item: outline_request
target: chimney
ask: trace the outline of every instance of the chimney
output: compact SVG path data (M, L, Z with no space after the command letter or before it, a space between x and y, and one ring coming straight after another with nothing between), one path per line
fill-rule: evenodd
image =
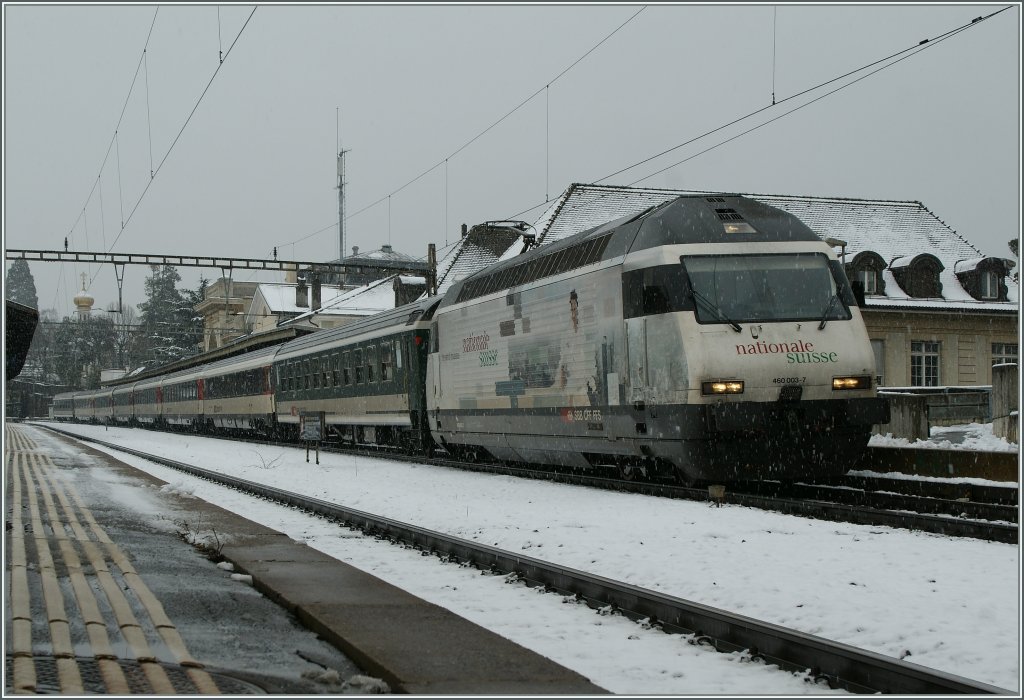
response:
M464 223L461 226L461 234L463 238L467 235L468 229L467 225L468 224Z
M305 277L299 277L296 289L296 306L300 308L308 308L308 294Z
M359 247L357 246L353 246L352 248L353 252L353 254L352 252L353 257L358 255Z
M386 244L382 245L381 250L383 253L390 254L394 251L392 251L392 246L389 244Z
M321 308L321 283L319 275L314 275L311 280L312 286L312 293L310 306L311 310L316 311Z

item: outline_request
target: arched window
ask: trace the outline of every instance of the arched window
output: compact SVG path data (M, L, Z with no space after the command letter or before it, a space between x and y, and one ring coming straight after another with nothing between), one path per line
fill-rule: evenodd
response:
M885 295L885 282L882 274L886 266L884 259L878 254L873 251L868 250L858 253L846 267L847 276L850 280L861 282L865 295Z

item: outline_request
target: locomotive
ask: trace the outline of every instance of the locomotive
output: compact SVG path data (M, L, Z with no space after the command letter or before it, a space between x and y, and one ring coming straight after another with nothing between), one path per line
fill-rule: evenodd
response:
M502 261L452 284L444 294L260 351L121 387L55 397L54 418L172 425L204 431L233 430L296 439L302 415L320 415L330 435L345 443L393 446L428 453L439 448L466 460L490 459L583 470L612 468L628 479L640 473L677 479L685 483L817 477L843 474L863 454L874 424L889 422L889 408L874 386L874 358L854 291L834 251L795 216L746 197L686 195Z

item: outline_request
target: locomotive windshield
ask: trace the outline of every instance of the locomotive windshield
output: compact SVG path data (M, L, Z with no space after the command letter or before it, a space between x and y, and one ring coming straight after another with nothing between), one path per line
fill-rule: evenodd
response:
M700 256L684 257L682 262L687 274L694 299L695 314L699 323L730 323L787 320L808 321L849 320L851 316L846 285L838 282L826 256L819 253Z

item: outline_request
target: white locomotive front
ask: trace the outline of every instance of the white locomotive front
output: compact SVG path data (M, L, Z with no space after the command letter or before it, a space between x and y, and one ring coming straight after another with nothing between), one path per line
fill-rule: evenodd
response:
M427 402L432 436L454 453L487 453L499 459L586 468L613 464L627 474L634 470L667 471L689 481L765 479L843 473L862 454L873 424L888 421L888 405L875 395L873 354L854 295L835 253L794 216L744 197L682 196L644 214L607 224L484 270L452 287L438 309L428 368Z

